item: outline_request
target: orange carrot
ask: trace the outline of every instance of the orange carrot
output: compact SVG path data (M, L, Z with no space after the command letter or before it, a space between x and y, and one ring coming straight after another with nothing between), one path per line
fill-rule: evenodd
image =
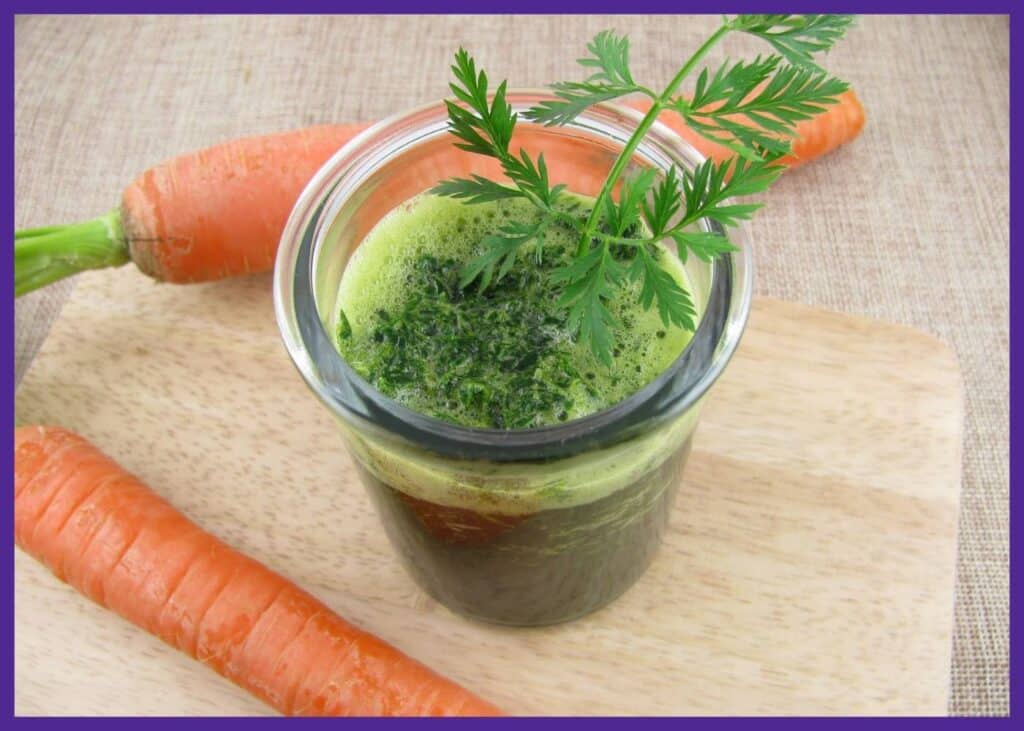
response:
M15 430L15 538L18 545L83 594L207 665L287 715L501 715L497 709L373 636L350 625L307 592L202 530L83 438L62 428L31 426Z
M204 281L271 268L286 220L300 192L326 160L366 125L322 125L282 134L240 139L169 160L144 172L124 190L120 209L125 236L129 244L132 260L146 273L158 280L181 283Z
M16 296L85 269L118 266L132 261L145 273L160 281L182 283L207 281L272 268L282 230L298 194L330 156L368 125L348 124L316 126L279 134L241 138L167 160L144 172L124 190L119 209L84 223L24 230L15 233Z
M322 125L280 134L239 139L168 160L143 173L125 189L119 209L81 224L24 230L15 233L15 292L17 296L85 269L117 266L133 261L142 271L160 281L180 283L199 282L272 268L279 239L288 216L303 187L332 154L368 125ZM864 110L851 89L823 113L798 124L793 154L782 161L794 167L820 156L857 137L865 121ZM659 119L708 157L721 161L735 154L726 147L706 139L687 127L675 112L665 111ZM647 110L650 101L631 102L637 109ZM554 174L558 160L548 160ZM572 181L586 188L587 181Z
M811 119L797 123L792 148L792 155L782 158L780 162L792 168L813 160L851 141L858 136L865 122L865 111L852 88L840 95L838 103L829 106L825 111ZM725 146L707 139L689 128L675 111L665 111L659 117L659 121L665 124L695 148L704 156L720 162L735 156L734 152ZM645 99L629 103L633 107L645 112L650 108L651 101ZM730 119L749 126L750 121L739 115L728 115Z

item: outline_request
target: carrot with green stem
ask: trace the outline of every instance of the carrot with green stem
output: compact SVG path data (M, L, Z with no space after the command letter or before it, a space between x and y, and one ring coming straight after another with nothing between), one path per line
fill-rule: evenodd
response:
M16 543L81 593L200 661L285 714L332 716L501 715L496 708L377 638L350 625L321 602L276 573L204 531L84 439L66 429L28 425L15 430L14 530Z
M123 191L120 207L94 219L76 224L28 229L15 232L15 291L16 297L83 270L119 266L133 261L141 271L159 281L178 283L203 282L272 268L279 240L291 209L303 188L329 157L368 125L360 124L316 126L279 134L241 138L171 159L146 170Z
M21 230L15 233L15 293L17 297L80 271L135 263L140 270L159 281L177 283L203 282L246 273L266 271L272 268L281 233L300 191L332 154L368 125L350 124L318 126L279 134L238 139L163 162L144 172L124 190L120 207L84 223ZM864 123L864 110L853 91L847 91L826 111L795 126L791 155L779 162L792 167L809 162L856 138ZM720 162L734 156L734 151L695 132L671 109L658 118L708 157ZM650 101L642 100L629 103L643 112L650 108ZM452 154L465 154L453 148Z

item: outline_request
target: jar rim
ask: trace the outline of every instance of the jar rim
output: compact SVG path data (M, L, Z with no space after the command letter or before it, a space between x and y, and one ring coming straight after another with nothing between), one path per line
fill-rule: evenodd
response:
M434 101L382 119L349 141L320 168L299 196L285 226L276 258L273 281L275 315L288 354L311 390L335 414L364 426L395 435L416 446L453 457L499 461L539 460L571 455L589 448L619 442L677 416L699 402L732 357L747 322L752 296L752 251L744 226L730 232L730 239L739 250L712 260L707 306L690 341L676 359L648 384L606 409L563 423L515 430L462 426L414 411L382 393L352 369L342 357L321 319L313 284L318 250L330 225L330 213L355 192L370 173L415 142L448 133L445 101ZM605 101L587 109L571 123L547 130L579 129L627 138L642 116L639 110ZM705 160L698 151L661 122L655 122L634 153L649 160L666 160L692 169ZM518 89L508 91L506 98L515 112L554 96L546 90ZM722 231L718 224L704 220L707 230Z

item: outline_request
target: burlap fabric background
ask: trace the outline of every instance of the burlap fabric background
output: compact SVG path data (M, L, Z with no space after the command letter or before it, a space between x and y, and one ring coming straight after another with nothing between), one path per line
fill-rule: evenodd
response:
M767 197L767 209L752 226L758 249L758 293L913 325L940 336L956 348L966 381L967 416L951 710L953 714L1008 714L1008 651L1008 83L1009 23L1006 17L867 17L828 58L827 67L853 84L867 108L869 123L856 143L784 178ZM472 50L493 78L507 78L517 87L579 77L574 61L586 40L606 26L631 34L635 77L650 85L663 84L716 23L716 17L161 17L32 17L16 20L16 224L22 226L69 222L102 213L117 204L120 189L140 171L162 158L238 135L276 131L313 123L373 119L445 95L450 55L462 43ZM16 366L19 381L71 288L65 283L17 302ZM735 39L728 44L733 55L763 48Z

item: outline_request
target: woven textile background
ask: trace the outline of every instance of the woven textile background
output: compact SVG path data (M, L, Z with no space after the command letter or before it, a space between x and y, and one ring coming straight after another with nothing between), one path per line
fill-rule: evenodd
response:
M1009 709L1008 490L1008 96L1009 20L1004 17L865 17L826 61L830 70L852 82L868 112L867 128L855 144L784 177L766 198L767 209L750 228L757 244L757 293L908 324L932 333L954 345L966 382L967 414L951 708L953 714L1007 714ZM116 205L122 186L159 159L238 135L269 132L320 122L370 120L445 95L450 55L464 43L495 78L508 78L512 86L536 86L581 75L573 63L587 39L606 26L630 33L635 76L651 86L664 83L717 22L716 17L397 16L393 17L30 17L16 19L16 225L23 226L68 222L101 214ZM66 282L17 302L16 366L19 381L73 285ZM731 41L731 54L764 50L754 42Z

